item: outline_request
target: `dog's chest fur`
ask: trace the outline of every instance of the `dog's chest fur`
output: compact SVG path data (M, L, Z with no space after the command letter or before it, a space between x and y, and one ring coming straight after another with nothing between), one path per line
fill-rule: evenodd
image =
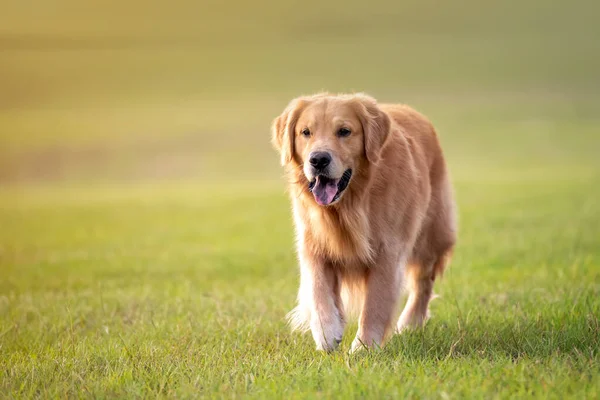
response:
M348 265L357 264L369 264L373 259L373 250L371 246L371 228L367 214L362 208L334 207L316 207L307 203L312 199L297 199L295 218L298 237L300 246L306 246L313 254L317 254L326 260L336 263L343 263Z

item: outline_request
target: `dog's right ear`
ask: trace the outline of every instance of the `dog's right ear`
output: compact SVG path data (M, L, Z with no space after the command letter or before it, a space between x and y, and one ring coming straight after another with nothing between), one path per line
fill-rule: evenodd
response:
M296 98L286 108L281 115L274 119L271 130L272 130L272 144L281 153L281 164L284 166L292 161L294 154L295 126L301 112L304 108L307 102L305 98Z

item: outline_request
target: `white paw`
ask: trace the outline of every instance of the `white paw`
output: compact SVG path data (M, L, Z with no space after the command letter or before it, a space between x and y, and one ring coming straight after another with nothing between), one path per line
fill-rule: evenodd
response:
M326 320L315 318L311 318L311 331L316 344L316 350L323 351L329 352L335 350L339 345L343 337L344 325L341 319L336 315Z

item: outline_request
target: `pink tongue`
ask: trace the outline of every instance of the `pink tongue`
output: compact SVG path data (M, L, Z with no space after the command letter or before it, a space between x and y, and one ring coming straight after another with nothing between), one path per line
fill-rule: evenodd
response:
M338 190L338 186L339 179L334 180L325 178L318 176L314 186L312 192L318 204L323 205L329 205L333 200Z

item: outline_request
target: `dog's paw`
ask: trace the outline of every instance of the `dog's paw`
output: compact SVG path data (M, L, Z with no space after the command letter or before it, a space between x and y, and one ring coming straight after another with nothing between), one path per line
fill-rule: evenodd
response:
M373 341L369 344L369 343L361 339L360 337L356 336L352 343L351 348L349 352L350 354L354 354L358 352L373 350L379 350L381 347L380 343Z
M341 342L342 338L338 339L334 339L333 341L321 341L316 343L316 350L318 351L331 352L336 350Z
M423 313L416 313L409 309L409 312L403 312L397 323L395 332L398 334L411 330L416 330L422 328L431 316L428 310Z
M354 354L360 351L368 350L367 346L362 342L359 337L356 337L353 341L349 352L350 354Z
M330 352L336 350L340 343L341 343L344 329L344 325L340 318L336 316L329 321L324 321L316 319L311 320L311 331L316 344L316 350L321 351Z

